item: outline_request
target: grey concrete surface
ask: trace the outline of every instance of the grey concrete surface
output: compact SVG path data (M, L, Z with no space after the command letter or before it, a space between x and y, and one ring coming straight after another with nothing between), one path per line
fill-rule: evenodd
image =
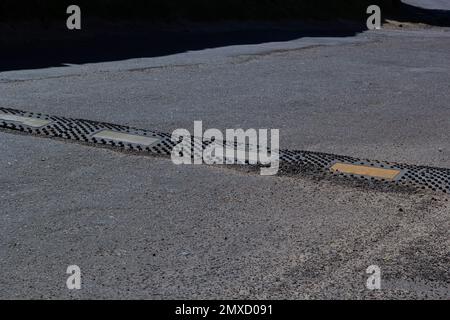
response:
M449 249L449 203L446 195L423 193L389 193L355 188L302 178L262 177L228 169L199 166L175 166L169 160L129 155L67 143L0 132L0 298L291 298L369 298L450 298ZM448 29L411 26L403 29L390 28L347 38L303 38L287 42L217 48L162 57L56 68L5 72L0 74L0 104L13 108L117 123L170 132L178 127L192 129L194 120L203 120L205 128L280 128L281 148L304 149L377 159L449 167L450 97L450 34ZM374 263L382 269L382 291L370 291L365 288L366 268ZM78 264L82 271L82 291L69 291L65 285L68 264Z

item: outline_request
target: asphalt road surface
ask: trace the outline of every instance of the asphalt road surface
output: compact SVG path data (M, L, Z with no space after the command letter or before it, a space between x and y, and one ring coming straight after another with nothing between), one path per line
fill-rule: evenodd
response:
M448 195L428 192L390 192L361 188L303 177L265 177L232 169L198 165L176 166L168 159L139 156L53 140L0 132L0 298L146 298L155 299L224 298L343 299L350 298L450 298L450 205ZM219 47L155 57L41 69L0 72L0 106L44 113L102 121L167 132L180 128L193 130L193 120L202 120L205 128L279 128L281 148L328 152L358 157L450 168L450 28L392 23L379 31L369 31L346 37L304 37L287 41ZM82 290L67 290L66 267L78 264L82 273ZM381 268L381 290L368 290L366 268L375 264Z
M408 0L406 1L402 1L409 4L420 7L429 9L446 10L450 10L450 3L446 0Z

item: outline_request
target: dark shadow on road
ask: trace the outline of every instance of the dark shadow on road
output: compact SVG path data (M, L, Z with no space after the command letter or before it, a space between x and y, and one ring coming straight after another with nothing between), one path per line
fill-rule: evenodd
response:
M426 9L404 3L398 5L397 14L390 17L398 21L404 22L421 23L426 24L431 26L444 27L450 27L450 11L446 10Z
M355 35L366 30L365 22L286 22L280 23L246 22L232 23L186 24L176 26L155 27L155 25L120 23L106 25L98 22L94 23L88 21L83 23L83 29L79 31L68 31L62 21L57 28L53 26L42 27L6 25L0 25L0 72L5 71L65 66L67 64L80 64L123 60L127 59L163 56L195 50L228 46L286 41L307 37L347 37ZM450 27L450 11L424 9L402 3L398 5L397 14L388 17L400 21L420 23L443 27Z
M121 60L135 58L164 56L188 51L227 46L273 42L287 41L304 37L342 37L353 36L367 27L360 23L335 23L331 24L325 23L287 23L271 25L267 23L239 23L224 25L214 24L164 28L146 27L142 25L138 26L127 26L115 25L109 29L104 27L98 28L94 27L79 31L59 30L55 32L51 29L38 31L43 34L30 40L25 31L18 36L11 33L12 39L3 39L4 47L0 53L0 71L64 66L66 64L80 64Z

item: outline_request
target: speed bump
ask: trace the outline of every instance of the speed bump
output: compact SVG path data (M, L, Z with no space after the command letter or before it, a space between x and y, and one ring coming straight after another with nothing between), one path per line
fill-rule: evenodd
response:
M365 159L327 153L296 150L279 150L280 169L279 174L304 173L327 175L337 179L342 178L347 180L358 181L369 187L380 183L389 187L397 186L418 189L426 189L438 192L450 193L450 169ZM158 155L170 157L173 148L177 143L172 140L170 134L157 131L141 129L97 121L60 117L0 107L0 130L12 130L31 135L70 140L95 146L105 146L120 150L130 150L137 153ZM193 142L192 149L192 156L202 157L202 153L213 141L202 141L199 147ZM224 141L224 145L234 145Z

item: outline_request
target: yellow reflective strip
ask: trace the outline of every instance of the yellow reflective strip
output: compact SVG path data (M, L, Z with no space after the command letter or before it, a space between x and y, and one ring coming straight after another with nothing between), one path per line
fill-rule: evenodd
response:
M330 169L334 172L338 172L342 173L351 174L381 178L385 179L392 180L402 171L394 169L387 169L367 166L361 165L357 165L341 163L335 163Z

